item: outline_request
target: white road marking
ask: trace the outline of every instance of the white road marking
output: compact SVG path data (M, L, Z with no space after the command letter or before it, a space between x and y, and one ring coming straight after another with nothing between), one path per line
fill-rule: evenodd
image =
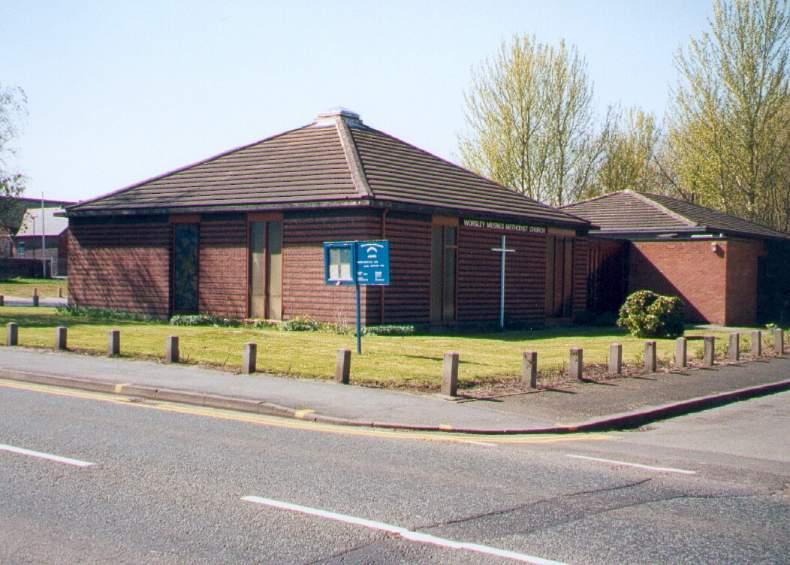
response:
M592 461L626 466L649 470L690 475L696 474L696 471L667 467L662 467L652 466L629 462L579 455L570 454L566 454L566 456L572 458Z
M396 535L406 540L453 549L470 551L523 562L541 565L563 565L559 562L548 560L525 554L478 544L452 540L410 530L406 528L371 520L275 500L256 496L244 496L242 500L284 510L288 510L381 531Z
M465 443L479 446L488 447L497 447L497 444L479 441L469 440L463 442Z
M0 451L6 451L12 453L34 457L79 467L86 467L94 465L94 463L79 460L42 452L35 451L4 444L0 444Z

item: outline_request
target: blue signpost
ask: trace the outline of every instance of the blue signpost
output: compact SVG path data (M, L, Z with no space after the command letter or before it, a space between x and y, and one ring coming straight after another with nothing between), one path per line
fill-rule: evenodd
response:
M385 286L390 284L389 242L385 240L353 241L324 242L324 265L325 283L332 285L354 285L356 300L356 325L357 353L361 353L361 308L360 287L374 285Z

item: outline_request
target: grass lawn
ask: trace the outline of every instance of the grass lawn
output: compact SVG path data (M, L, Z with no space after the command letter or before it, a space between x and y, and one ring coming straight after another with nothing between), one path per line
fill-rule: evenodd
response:
M240 366L243 344L252 341L258 343L258 371L279 374L327 379L333 377L336 352L339 348L355 349L355 336L323 332L293 332L265 329L170 326L166 323L125 321L101 321L60 314L53 308L0 307L0 323L18 322L20 346L53 348L55 327L62 324L69 328L69 349L102 354L107 350L107 331L114 328L121 329L121 355L152 358L163 358L166 336L179 335L183 362L206 364L236 371ZM405 388L438 389L441 377L442 356L445 351L458 351L460 355L459 381L462 387L491 383L514 377L520 373L521 353L526 350L538 350L540 371L557 371L566 363L569 347L584 347L584 363L606 363L609 343L622 342L624 362L641 363L644 340L627 335L617 328L575 327L568 328L483 334L394 336L367 336L363 338L363 355L352 357L351 379L354 383ZM674 349L674 340L657 340L659 359L668 362ZM718 351L726 346L726 333L691 329L686 336L717 335ZM689 358L702 349L702 342L689 342ZM743 336L742 349L748 349L749 337Z
M39 296L43 298L49 298L58 297L58 289L62 289L63 296L67 297L67 281L64 279L44 279L17 277L12 279L0 280L0 295L8 296L23 297L32 297L34 288L38 289Z

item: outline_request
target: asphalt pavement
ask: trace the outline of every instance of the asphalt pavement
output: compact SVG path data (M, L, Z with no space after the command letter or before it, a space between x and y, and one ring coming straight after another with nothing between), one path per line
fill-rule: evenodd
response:
M640 431L568 436L498 436L476 437L352 428L135 399L76 390L4 381L0 388L0 563L188 563L245 562L274 563L503 563L507 562L626 563L686 562L729 563L785 563L790 550L788 422L790 393L772 395L656 424Z
M280 377L262 374L242 375L191 365L173 365L156 362L4 346L0 351L0 377L111 391L122 394L263 412L306 419L357 425L494 432L531 431L535 432L634 427L656 419L754 395L790 388L790 358L775 358L705 369L693 369L679 373L659 373L595 382L568 383L560 387L480 399L464 398L449 399L436 394L424 394L337 384L329 381Z

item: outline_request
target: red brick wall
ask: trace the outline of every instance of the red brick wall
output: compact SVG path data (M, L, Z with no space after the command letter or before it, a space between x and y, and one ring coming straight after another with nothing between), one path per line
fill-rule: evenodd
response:
M323 259L323 242L381 238L381 212L375 211L360 213L350 211L319 215L315 213L285 215L283 227L283 318L287 320L299 315L307 315L322 321L352 325L355 323L355 305L354 288L350 286L332 286L324 284ZM370 312L370 323L378 323L380 314L379 291L362 287L362 318L365 323Z
M689 321L725 324L727 320L726 311L727 275L727 242L720 240L709 240L687 241L645 242L632 242L630 253L629 293L641 289L648 289L660 293L680 296L686 304L686 314ZM719 251L714 254L711 243L716 243Z
M242 318L247 317L248 287L247 264L248 260L246 219L240 219L229 221L212 221L211 216L205 216L200 225L199 286L199 312L233 318Z
M376 293L384 296L383 323L428 323L430 318L431 250L432 224L431 216L410 215L399 213L389 213L386 219L385 234L390 243L390 256L391 286L370 289L371 294ZM378 323L375 317L375 311L371 308L370 323Z
M69 256L68 267L69 299L71 304L78 306L104 308L167 317L169 310L170 225L164 220L154 222L146 221L125 221L121 223L115 218L116 223L76 222L72 220L69 232Z
M501 261L500 254L491 250L500 246L502 233L507 234L507 247L516 251L509 253L506 262L506 301L505 308L506 320L513 322L525 322L540 325L544 322L546 244L544 235L515 232L507 232L461 225L459 233L458 271L457 286L458 322L482 321L492 322L499 321Z
M757 323L757 309L758 275L757 269L758 259L764 252L764 246L762 240L728 240L726 244L727 262L727 272L726 323L730 325L748 325Z

